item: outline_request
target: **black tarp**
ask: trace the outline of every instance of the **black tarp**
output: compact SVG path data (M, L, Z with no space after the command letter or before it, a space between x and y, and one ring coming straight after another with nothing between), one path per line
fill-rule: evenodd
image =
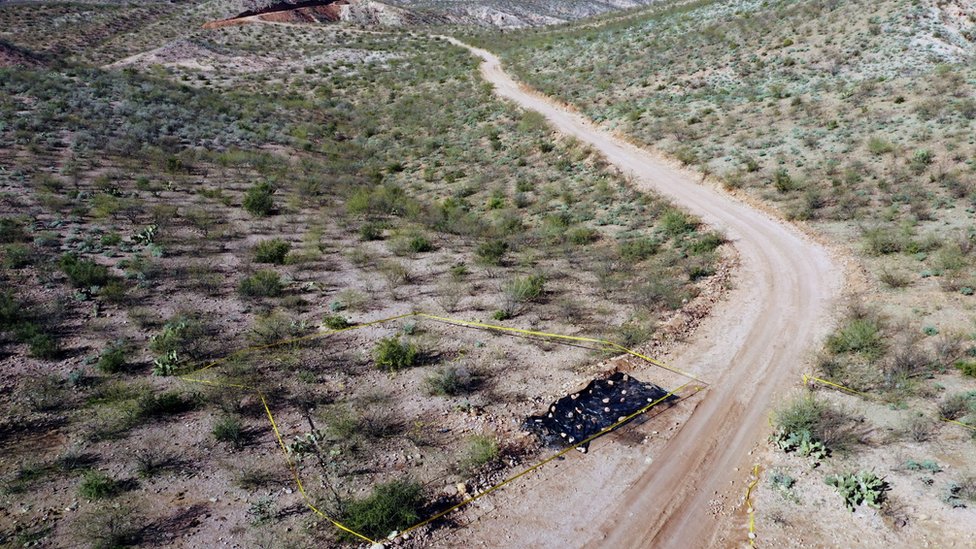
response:
M572 446L594 435L653 403L661 399L662 404L677 398L657 385L642 382L624 373L617 372L606 378L592 381L581 391L561 398L549 406L548 411L541 415L528 417L525 423L526 428L538 436L545 445L559 447ZM585 452L589 444L584 444L578 448Z

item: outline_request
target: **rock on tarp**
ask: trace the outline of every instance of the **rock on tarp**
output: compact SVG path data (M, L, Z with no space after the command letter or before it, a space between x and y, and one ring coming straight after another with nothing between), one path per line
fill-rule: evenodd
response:
M659 400L662 404L677 398L657 385L642 382L624 373L618 372L607 378L592 381L582 390L559 399L548 407L547 412L541 415L528 417L525 423L526 428L535 434L548 446L572 446L594 435ZM579 449L585 452L589 444L583 444Z

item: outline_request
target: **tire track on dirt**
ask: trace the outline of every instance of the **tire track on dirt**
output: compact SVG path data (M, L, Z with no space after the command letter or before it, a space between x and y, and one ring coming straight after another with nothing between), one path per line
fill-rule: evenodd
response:
M727 235L740 255L741 267L729 299L718 308L673 362L710 381L710 387L699 407L651 464L647 464L617 502L573 532L548 532L554 547L706 547L735 544L745 539L745 531L729 531L741 486L730 484L743 478L750 465L748 453L767 431L766 416L775 395L796 381L804 357L822 337L841 288L844 272L823 247L806 237L795 228L745 204L720 191L698 183L690 173L675 168L652 153L631 145L551 100L521 86L505 73L497 56L445 36L482 59L481 72L498 95L545 116L555 129L590 145L630 176L638 187L658 191ZM585 505L586 494L581 492L580 503ZM574 502L560 502L572 510Z

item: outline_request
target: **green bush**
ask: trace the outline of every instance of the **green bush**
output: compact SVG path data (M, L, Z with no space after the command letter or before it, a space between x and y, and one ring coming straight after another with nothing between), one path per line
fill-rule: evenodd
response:
M79 258L73 254L65 254L60 261L60 266L62 270L67 276L73 286L84 289L104 286L109 279L109 275L108 268L93 261Z
M273 186L269 183L263 182L254 185L246 190L243 200L243 208L250 214L261 217L270 215L274 208L273 194L274 190Z
M423 235L416 234L410 237L408 244L409 250L414 253L423 253L432 251L434 248L433 244Z
M137 400L136 407L136 416L142 419L157 419L179 414L193 410L197 407L198 401L196 398L172 391L168 391L157 394L148 393L143 395Z
M118 494L121 490L121 485L113 479L97 471L90 471L83 476L78 489L80 496L88 500L96 500L108 498Z
M827 476L824 481L829 485L835 487L843 498L846 506L852 513L862 502L874 508L880 508L885 498L885 494L890 488L888 484L883 477L878 477L874 472L860 471L858 472Z
M3 247L3 266L12 269L20 269L31 265L34 261L35 255L33 250L29 245L18 243L12 243Z
M964 375L972 377L976 377L976 361L958 361L955 365Z
M129 347L125 341L120 340L112 343L100 354L96 364L96 368L103 373L115 373L123 371L128 364Z
M407 342L402 342L397 338L384 338L379 341L374 349L374 356L377 367L390 372L398 371L413 366L417 361L419 357L419 352L416 346Z
M800 433L807 432L812 434L819 431L825 414L826 404L822 401L817 399L811 394L807 394L789 401L773 412L773 426L779 431L786 433Z
M484 265L497 266L502 264L505 255L508 249L508 245L505 241L496 239L484 242L477 247L475 252L478 262Z
M245 278L239 283L238 290L239 294L245 297L257 298L258 297L279 297L283 292L283 285L279 274L272 270L261 270L252 275Z
M692 254L705 254L713 251L725 242L725 238L720 234L713 232L709 232L693 240L686 246L686 250Z
M15 336L22 342L27 344L29 353L32 357L48 360L58 358L61 352L59 341L54 334L46 331L40 324L30 321L26 321L14 326Z
M273 239L260 242L255 246L254 253L256 262L261 263L267 263L280 265L284 263L287 255L291 248L291 244L280 239Z
M23 222L17 219L6 217L0 218L0 243L7 244L26 241L28 239Z
M654 239L648 238L636 238L621 242L618 246L619 253L622 259L631 262L637 262L649 258L658 252L660 248L660 243Z
M323 320L323 324L328 328L334 330L340 330L352 326L352 323L342 315L336 314L327 314Z
M576 245L586 245L594 242L599 239L600 234L598 230L587 227L579 227L572 229L567 233L567 237L570 242Z
M663 230L666 234L673 237L692 232L697 228L699 222L690 216L676 209L669 209L662 215L660 223Z
M366 241L382 240L383 229L383 225L378 223L368 222L361 225L359 232L361 240Z
M834 354L851 353L858 353L872 360L879 358L884 352L884 341L881 322L877 317L852 318L836 332L828 337L826 344L828 350Z
M517 277L504 284L502 289L508 299L515 303L527 303L538 299L544 293L545 279L544 275L538 274L522 277Z
M236 449L240 449L244 447L246 443L246 432L241 422L236 416L230 415L223 415L214 424L212 431L213 436L217 441L227 443Z
M873 136L868 139L867 144L868 151L872 154L878 156L892 152L894 150L894 146L886 140L877 136Z
M410 480L398 480L376 486L368 497L349 503L344 514L344 523L353 530L375 539L382 539L394 531L401 531L417 522L425 502L421 484Z

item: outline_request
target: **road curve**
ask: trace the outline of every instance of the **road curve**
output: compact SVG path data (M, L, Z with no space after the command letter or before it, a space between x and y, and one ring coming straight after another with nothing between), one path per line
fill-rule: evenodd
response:
M739 254L740 269L728 303L716 309L704 330L674 361L675 365L705 378L711 385L694 413L630 487L600 518L587 526L583 538L566 539L563 546L680 548L717 546L742 543L746 532L740 531L731 536L709 505L724 493L731 502L730 481L742 481L750 464L748 454L768 428L766 417L775 395L798 381L801 362L822 336L841 288L843 272L827 251L794 227L753 208L716 189L698 183L689 173L675 168L652 153L632 145L543 96L521 86L503 71L500 61L493 53L444 37L483 59L480 71L498 95L545 116L555 129L590 145L631 178L637 187L657 191L727 235Z

